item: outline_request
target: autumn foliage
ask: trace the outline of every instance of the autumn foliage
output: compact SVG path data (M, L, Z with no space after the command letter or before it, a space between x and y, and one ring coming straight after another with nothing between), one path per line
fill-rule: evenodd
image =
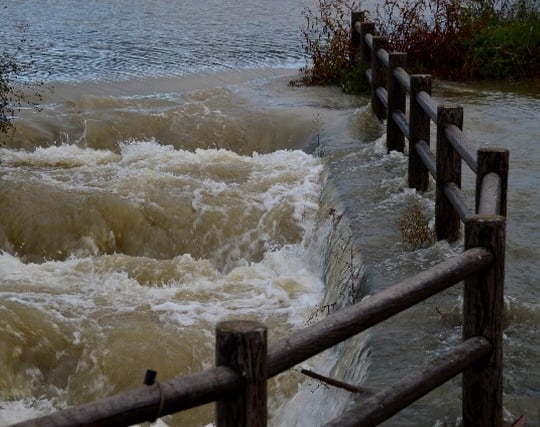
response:
M388 36L390 50L408 53L408 68L413 72L429 73L438 78L450 80L495 79L513 80L538 77L540 52L540 19L535 0L398 0L385 0L374 10L365 11L366 19L376 23L379 34ZM358 76L358 67L352 67L349 55L351 34L350 21L352 11L362 11L360 2L344 0L319 0L316 9L304 8L305 25L302 29L304 51L311 62L302 69L303 77L291 84L315 85L338 84L348 91L356 88L350 82Z

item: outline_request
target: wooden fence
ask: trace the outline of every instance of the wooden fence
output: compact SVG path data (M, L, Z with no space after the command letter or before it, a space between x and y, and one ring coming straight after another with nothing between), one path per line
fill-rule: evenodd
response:
M502 327L508 151L488 148L474 149L462 133L463 111L461 107L436 105L431 97L431 77L427 75L410 75L404 70L406 54L387 52L385 38L374 35L374 23L362 22L361 14L352 13L353 58L358 58L372 86L371 106L378 118L387 120L387 150L404 150L406 137L409 148L408 184L422 192L428 188L430 173L436 181L436 233L439 239L456 240L464 223L464 252L347 308L341 310L314 324L267 345L267 328L258 322L234 321L220 323L216 329L216 367L165 382L156 382L151 378L140 388L84 405L70 408L37 419L15 424L20 427L37 426L128 426L216 401L216 423L217 427L267 426L266 390L268 379L430 297L464 280L463 325L463 342L423 370L406 377L384 390L368 393L360 404L329 423L329 426L370 426L380 423L456 375L462 373L463 426L503 426L502 387ZM476 174L475 207L470 209L461 190L461 169L462 159ZM436 155L430 149L430 121L436 124ZM409 113L405 112L408 97Z

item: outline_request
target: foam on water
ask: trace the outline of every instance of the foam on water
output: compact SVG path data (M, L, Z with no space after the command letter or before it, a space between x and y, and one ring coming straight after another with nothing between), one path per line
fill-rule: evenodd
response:
M21 413L32 416L74 404L83 403L139 385L145 368L156 368L165 379L211 367L215 323L228 318L251 318L267 323L271 340L303 325L320 300L324 288L318 264L309 258L307 248L314 232L321 182L322 162L298 149L243 155L224 149L181 150L152 139L125 141L114 151L68 145L43 147L30 151L3 149L2 178L4 188L2 199L7 212L1 226L4 251L0 257L2 288L0 292L0 326L3 352L0 357L9 374L0 379L0 417L12 420L14 408L25 408ZM196 415L194 424L213 419L210 413ZM39 404L25 399L27 395L40 396ZM183 226L186 246L178 246ZM194 415L179 415L181 421Z
M156 368L163 379L192 372L211 366L215 323L230 318L246 318L266 322L271 340L303 325L308 315L320 300L323 284L317 272L310 269L301 244L287 246L267 254L260 262L235 268L226 274L218 271L207 260L197 260L187 255L164 261L115 255L31 264L24 264L17 258L5 253L0 256L0 269L3 273L3 287L0 298L2 348L10 350L2 355L2 364L10 374L3 376L0 385L5 400L0 405L0 416L11 417L14 406L20 405L28 409L27 414L32 416L69 405L94 400L106 395L135 387L140 383L145 368ZM51 404L32 409L34 404L21 399L29 394L41 397Z
M29 153L4 149L3 177L7 212L1 233L6 241L5 247L34 260L78 255L123 252L127 254L170 258L182 253L208 258L221 268L244 260L259 260L266 249L301 240L301 235L309 229L307 217L317 210L319 179L322 166L319 160L301 151L281 151L243 156L227 150L198 149L193 152L162 145L153 140L124 142L118 154L109 151L69 146L41 148ZM43 247L40 233L57 233L59 247ZM20 237L16 237L16 232L23 224L34 223L32 236L27 225L18 232L25 235L23 247ZM22 195L19 190L22 178L26 189Z
M190 151L198 149L225 149L239 154L266 153L281 149L304 148L312 137L311 117L306 118L300 110L291 109L287 112L270 104L255 103L250 99L252 95L239 92L227 81L215 81L217 87L205 87L213 76L204 76L187 85L180 79L170 82L154 83L144 80L139 82L140 86L155 85L155 91L139 96L123 95L137 90L137 82L126 82L105 90L98 85L87 85L85 90L79 87L69 87L49 95L53 99L40 111L24 111L13 138L2 141L3 145L18 149L34 150L38 147L69 145L118 152L126 141L155 140L162 144ZM165 97L159 94L159 89L169 91ZM178 92L170 92L174 87ZM182 83L188 87L183 89Z

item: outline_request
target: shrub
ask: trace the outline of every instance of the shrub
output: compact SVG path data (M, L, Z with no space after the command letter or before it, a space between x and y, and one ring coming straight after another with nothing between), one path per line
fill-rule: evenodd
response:
M471 37L460 40L460 47L467 53L468 63L468 73L471 78L492 79L524 79L538 76L540 71L539 63L540 53L540 18L538 13L526 13L508 17L494 16L475 32L471 32Z
M410 67L416 72L428 72L440 78L452 80L490 79L519 79L538 76L538 60L540 45L540 29L538 11L534 1L520 0L495 1L491 0L469 0L465 1L447 0L428 1L424 0L410 0L400 1L386 0L377 12L382 30L389 38L392 50L407 52Z
M354 92L360 90L354 85L363 80L358 77L361 72L357 67L352 67L349 54L351 49L350 22L351 12L359 10L360 4L355 1L350 2L345 0L319 0L315 11L308 7L304 8L305 25L302 29L304 51L311 60L311 64L304 67L300 70L304 75L301 79L291 81L290 84L294 86L307 85L339 85L347 92Z
M389 40L390 50L407 53L408 68L417 72L429 73L448 78L453 78L453 70L460 69L461 53L456 47L456 41L460 38L461 26L462 3L451 0L434 1L422 0L407 0L397 1L385 0L382 6L377 9L378 25L382 34L387 36Z
M19 69L17 63L6 53L0 54L0 133L9 133L13 131L12 119L15 113L14 104L17 98L17 92L12 86L12 76L16 75Z
M429 73L439 78L453 80L486 79L521 79L538 77L540 50L540 20L535 0L385 0L375 10L370 12L369 19L377 22L378 31L389 38L389 50L407 52L409 71ZM350 16L352 11L360 10L356 1L340 0L319 0L317 11L305 8L306 24L302 31L305 51L311 59L311 64L303 68L304 77L290 84L315 85L339 84L347 91L357 91L363 88L356 83L364 71L350 65Z
M13 134L15 128L13 121L15 114L24 105L28 105L35 109L39 110L38 103L30 99L41 101L43 96L42 91L44 84L43 82L32 83L23 81L20 78L23 73L34 65L32 60L18 60L17 54L21 52L22 47L18 47L14 53L6 52L0 52L0 135L4 134L9 136ZM24 45L24 39L19 42Z
M431 245L435 240L435 236L434 231L430 228L428 218L424 213L420 202L414 197L408 198L404 212L397 224L402 236L403 242L412 250L416 250Z

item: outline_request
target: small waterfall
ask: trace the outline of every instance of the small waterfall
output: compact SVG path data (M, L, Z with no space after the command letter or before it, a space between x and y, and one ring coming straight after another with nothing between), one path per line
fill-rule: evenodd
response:
M361 300L367 294L365 275L365 269L359 243L352 234L349 218L344 214L344 208L337 198L338 193L331 179L326 179L320 199L320 215L316 232L308 250L312 252L312 259L316 259L324 276L325 294L321 303L308 321L310 325L332 313ZM354 402L354 396L351 392L324 384L306 376L304 381L299 384L297 393L293 397L269 410L273 417L271 425L280 426L303 425L322 425L336 417L346 410L348 405ZM334 379L356 385L361 385L369 366L368 332L364 332L306 361L300 367Z

